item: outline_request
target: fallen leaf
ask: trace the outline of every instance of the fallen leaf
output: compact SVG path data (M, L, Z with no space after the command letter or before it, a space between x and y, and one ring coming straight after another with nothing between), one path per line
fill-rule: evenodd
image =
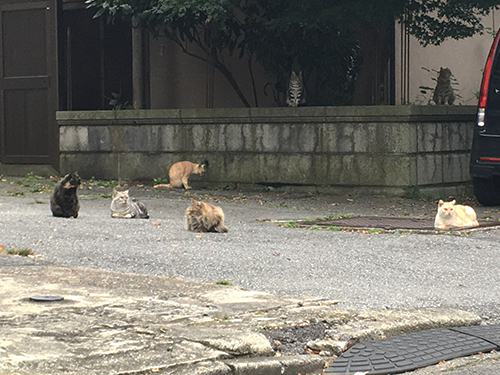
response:
M275 339L273 340L275 345L281 345L281 342L279 340Z
M437 364L441 365L445 363L445 360L442 360Z
M158 373L160 370L157 368L152 368L151 371L153 373Z
M196 237L194 238L199 238L197 239L202 238L202 235L198 234L194 236Z
M5 247L3 244L0 244L0 250L3 250Z
M315 350L308 348L306 348L306 352L309 354L319 354L320 352L319 350Z
M42 255L40 254L31 254L29 255L26 256L33 259L37 259L42 257Z
M152 225L158 226L162 224L158 222L152 222Z
M170 246L174 247L178 247L179 246L178 242L177 244L170 244Z
M281 254L279 252L275 252L274 251L273 256L278 256Z

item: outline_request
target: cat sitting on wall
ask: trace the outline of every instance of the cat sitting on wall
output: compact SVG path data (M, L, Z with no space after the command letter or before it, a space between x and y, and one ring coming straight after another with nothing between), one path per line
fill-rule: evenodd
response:
M77 218L80 207L77 194L77 190L81 184L81 180L77 172L72 173L67 175L56 184L50 199L50 206L53 216L69 218Z
M455 95L451 83L451 78L452 74L450 69L441 67L440 70L437 81L433 96L433 101L438 105L443 105L447 103L450 105L452 105L455 99Z
M289 82L289 85L286 94L286 103L288 106L295 107L306 104L306 92L303 77L302 70L298 73L292 70Z

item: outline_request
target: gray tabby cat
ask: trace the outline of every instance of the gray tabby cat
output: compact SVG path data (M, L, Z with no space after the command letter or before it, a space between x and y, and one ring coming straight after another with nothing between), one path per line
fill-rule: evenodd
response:
M129 196L129 191L118 192L114 187L113 189L112 198L111 207L110 205L111 213L112 218L149 218L147 210L145 206L135 198Z
M306 94L305 87L303 81L303 75L301 70L298 74L292 70L288 89L286 95L286 103L288 106L295 107L302 105L306 103Z
M433 96L433 101L438 105L442 105L446 104L446 102L450 105L452 105L455 99L455 97L451 83L451 76L452 74L450 69L441 67L437 81L437 84Z

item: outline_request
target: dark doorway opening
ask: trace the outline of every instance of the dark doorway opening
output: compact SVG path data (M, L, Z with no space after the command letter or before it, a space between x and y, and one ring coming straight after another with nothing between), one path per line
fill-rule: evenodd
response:
M59 110L93 110L114 109L110 102L114 98L121 105L132 105L132 53L131 26L119 21L109 25L104 17L93 18L95 9L85 9L85 4L63 6L59 19Z

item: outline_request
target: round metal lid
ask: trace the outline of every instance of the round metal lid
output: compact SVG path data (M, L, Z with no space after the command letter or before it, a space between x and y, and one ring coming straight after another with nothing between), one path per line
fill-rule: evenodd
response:
M28 297L31 299L29 300L40 302L49 302L60 301L64 299L64 297L59 296L41 295L37 295L39 296L34 296Z

